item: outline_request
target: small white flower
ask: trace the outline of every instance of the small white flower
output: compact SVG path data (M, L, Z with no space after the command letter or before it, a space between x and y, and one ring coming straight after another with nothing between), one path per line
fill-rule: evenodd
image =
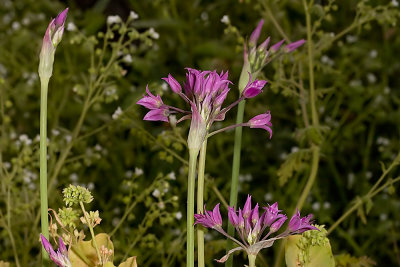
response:
M161 209L165 209L165 203L164 202L160 202L158 203L157 204L158 208Z
M181 220L182 218L183 217L181 212L180 211L175 214L175 218L178 220Z
M374 84L372 83L376 83L377 79L375 75L373 73L369 73L368 72L367 77L368 82Z
M70 143L72 139L72 136L70 135L66 135L65 138L68 144L69 143Z
M291 148L291 153L297 153L299 151L299 147L295 146Z
M112 117L113 120L117 120L123 112L121 108L119 107L118 107L113 114Z
M209 17L207 12L202 12L201 14L201 18L203 21L207 21Z
M399 2L396 0L392 0L391 3L394 7L398 7L399 6Z
M25 25L25 26L30 24L30 18L26 17L22 19L22 24Z
M132 63L132 57L129 53L128 55L124 56L123 61L127 63Z
M330 202L324 202L323 205L324 210L325 209L329 209L331 206Z
M19 30L21 26L19 22L15 21L12 23L12 29L15 30Z
M224 15L221 20L221 22L225 24L229 24L230 22L229 16L228 15Z
M316 211L320 210L320 206L321 206L319 202L315 202L312 204L312 208L315 212Z
M153 196L157 198L161 196L161 194L159 190L157 189L155 189L152 193Z
M52 129L51 131L52 135L57 136L60 134L60 131L56 129Z
M389 216L385 213L382 213L382 215L381 213L379 217L381 221L386 221L388 217Z
M274 198L273 197L272 193L269 192L265 194L264 197L265 201L269 202L270 201Z
M69 179L73 182L77 182L78 178L78 175L76 173L72 173L71 175L70 173Z
M95 186L93 182L89 182L87 186L87 189L91 191L94 190Z
M158 33L154 30L155 29L151 27L148 32L151 38L152 37L154 39L159 39L159 33Z
M112 15L114 16L108 16L107 19L107 23L108 25L120 23L122 22L121 18L117 15Z
M176 177L175 172L171 172L166 176L171 180L176 180Z
M3 164L4 168L8 170L9 169L11 168L11 163L9 162L3 162Z
M133 20L135 20L139 18L139 15L133 11L130 11L130 13L129 17Z
M96 144L94 148L96 151L101 151L102 149L101 145L97 144Z
M72 22L69 22L67 25L67 31L76 31L77 29L76 25Z
M129 170L125 172L125 177L127 178L131 178L133 173L131 170Z
M138 176L143 175L144 172L143 171L141 168L137 168L136 166L135 171L135 175Z
M374 49L370 51L369 56L372 58L376 58L378 54L378 52Z
M163 91L167 91L168 90L168 86L166 82L164 83L162 83L161 88Z
M32 142L31 138L30 140L29 137L25 134L23 134L19 136L19 140L26 145L30 145Z
M346 41L349 43L355 43L358 39L358 37L356 36L351 35L347 35L346 37Z

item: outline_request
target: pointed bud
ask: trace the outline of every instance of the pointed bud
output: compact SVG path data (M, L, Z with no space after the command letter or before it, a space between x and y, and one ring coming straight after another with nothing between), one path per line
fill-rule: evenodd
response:
M238 215L237 215L234 207L229 207L228 205L228 216L229 220L234 227L237 227L239 224L239 219Z
M273 233L279 230L284 223L287 219L287 216L282 216L282 217L275 221L270 227L270 233Z
M275 44L270 47L269 52L270 50L272 54L273 53L277 52L285 40L283 40L279 41L279 42Z
M252 209L251 208L251 195L248 195L247 199L243 208L243 218L245 219L249 218Z
M57 45L59 44L62 38L64 30L64 25L68 11L68 8L63 11L54 19L50 22L47 29L43 39L42 46L40 54L40 60L38 72L41 79L50 79L53 70L54 56Z
M259 38L264 21L265 20L261 19L254 31L252 33L250 37L249 42L250 47L255 46Z
M249 120L248 125L251 128L260 128L265 130L269 132L270 136L271 139L272 137L272 129L270 128L272 125L271 121L270 123L271 117L270 111L267 111L266 113L258 115Z
M182 88L181 86L174 77L170 74L169 73L167 78L162 78L163 80L167 82L174 93L180 93L182 92Z
M293 51L304 44L306 41L304 39L300 39L302 40L299 40L295 42L293 42L285 46L285 52L289 53Z

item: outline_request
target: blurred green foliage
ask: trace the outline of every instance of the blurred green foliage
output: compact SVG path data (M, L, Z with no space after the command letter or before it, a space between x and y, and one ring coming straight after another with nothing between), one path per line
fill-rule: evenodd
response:
M241 42L248 37L261 18L266 21L260 38L271 36L273 43L283 38L291 41L306 38L305 15L301 1L288 0L152 1L97 1L3 0L0 6L0 259L15 264L18 257L20 266L39 266L39 238L38 147L40 91L37 70L41 39L50 19L66 6L70 7L64 36L56 54L54 73L49 86L49 177L54 177L49 193L49 207L62 207L61 189L71 183L86 186L91 190L95 199L90 210L99 210L103 221L97 228L109 234L125 216L112 237L118 262L128 255L136 255L139 266L178 266L184 263L187 156L185 143L187 123L173 129L162 123L142 122L144 110L135 105L148 83L151 90L161 94L165 102L178 106L182 104L161 79L170 73L180 81L184 79L185 67L204 69L229 70L231 80L237 84L242 64ZM363 198L399 152L400 123L400 64L399 1L346 1L320 0L313 3L311 10L315 79L319 127L311 127L310 120L308 58L306 46L269 64L261 75L269 80L269 85L262 95L249 101L245 113L245 120L271 109L274 135L271 141L266 133L258 129L244 129L240 183L241 200L250 192L257 201L276 202L286 210L294 208L310 173L311 160L310 143L318 145L321 155L316 181L305 203L304 213L313 212L318 224L325 224L327 229L356 201ZM382 192L367 200L329 235L333 253L342 255L339 262L342 266L366 255L380 266L399 266L400 214L400 200L397 194L398 184L389 184ZM210 139L206 164L206 202L208 208L228 197L233 147L233 133L227 132ZM215 234L208 231L206 248L207 266L215 264L212 260L223 255L225 243ZM132 21L128 35L119 24L106 25L108 16L119 14L124 22L132 9L139 15L139 19ZM277 257L279 246L266 251L256 266L270 266ZM220 20L226 14L238 32L228 31ZM235 100L239 94L234 84L226 102ZM234 124L234 111L220 125ZM395 167L387 179L396 179L400 172ZM173 205L165 205L171 198L178 199Z

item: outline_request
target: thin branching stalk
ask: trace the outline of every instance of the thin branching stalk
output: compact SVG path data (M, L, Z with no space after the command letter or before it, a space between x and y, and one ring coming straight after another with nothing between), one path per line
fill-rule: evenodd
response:
M82 201L79 202L79 203L84 215L85 219L90 231L92 238L92 242L96 251L99 262L99 264L102 264L102 259L100 253L94 233L93 228L91 221L88 216L88 214L85 209Z
M200 150L198 168L198 177L197 200L197 213L202 213L204 212L203 208L204 202L204 187L205 165L206 158L207 142L207 138L206 138L203 143ZM204 231L202 226L198 225L197 229L198 255L198 267L204 267Z

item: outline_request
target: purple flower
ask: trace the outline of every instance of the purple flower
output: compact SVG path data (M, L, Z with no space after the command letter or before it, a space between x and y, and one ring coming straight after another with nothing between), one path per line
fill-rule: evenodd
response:
M270 233L273 233L278 231L287 219L287 216L282 214L281 214L277 220L273 223L272 224L270 227Z
M257 80L252 81L252 77L250 73L249 74L249 81L242 93L242 95L246 98L252 98L256 96L261 93L263 88L267 83L267 81L261 80Z
M278 209L278 203L276 202L272 205L268 205L268 207L264 207L265 213L264 224L267 226L271 226L271 224L275 222L278 218L280 218L284 216L283 214L278 214L282 211Z
M299 234L309 230L319 230L319 229L311 225L312 221L310 221L312 217L312 214L309 214L309 215L302 218L300 217L300 213L298 209L297 212L295 215L293 215L289 222L288 231L292 234Z
M190 111L183 110L175 107L164 104L160 96L152 94L147 86L146 89L146 94L136 103L150 110L145 116L143 120L162 121L168 122L168 116L172 114L182 114L182 117L178 119L177 123L187 119L191 119L191 124L188 137L188 145L189 149L200 149L201 146L212 124L216 121L220 121L224 119L226 113L240 102L246 98L251 98L261 93L263 86L268 82L259 80L250 81L243 95L236 101L224 108L221 108L230 90L229 86L233 83L228 80L228 72L222 72L219 74L215 71L202 71L190 68L187 68L186 78L182 87L170 73L167 78L163 78L169 85L173 91L181 97L190 107Z
M68 252L65 245L62 240L60 236L59 241L59 247L56 253L53 248L47 239L41 234L41 241L43 246L49 255L50 259L56 264L61 267L72 267L72 265L70 261L68 256Z
M270 136L271 139L272 137L272 129L269 127L272 127L270 110L269 112L268 110L267 112L256 116L249 120L249 122L247 123L250 128L261 128L269 132Z
M212 211L207 211L204 206L204 214L195 214L194 216L195 220L196 220L194 224L200 224L207 228L221 228L222 226L222 220L219 208L219 202Z
M147 113L146 114L143 119L149 121L161 121L168 122L168 117L169 113L167 108L160 108L156 109L153 109L151 110Z
M159 95L155 96L149 91L148 84L146 87L146 92L148 95L149 96L144 95L143 98L138 101L137 104L145 107L152 110L155 109L159 109L163 104L163 102L160 96Z
M277 202L262 209L266 211L259 217L259 205L257 202L252 210L251 195L248 195L242 211L239 207L237 214L234 207L228 207L228 215L229 221L234 227L241 241L227 234L222 228L222 220L219 209L219 204L217 204L212 212L205 210L204 214L195 214L196 224L200 224L208 228L213 228L240 246L231 250L222 258L218 262L225 262L234 251L244 250L249 254L256 255L262 249L272 246L275 240L281 239L291 235L302 233L309 230L318 230L316 227L312 226L310 220L312 215L301 218L299 212L291 218L288 229L284 231L280 234L273 237L269 235L276 233L283 225L287 221L287 216L280 213ZM264 236L264 231L269 227L269 231Z
M306 41L303 39L296 41L289 44L285 46L285 50L288 54L289 53L293 51L304 44Z

